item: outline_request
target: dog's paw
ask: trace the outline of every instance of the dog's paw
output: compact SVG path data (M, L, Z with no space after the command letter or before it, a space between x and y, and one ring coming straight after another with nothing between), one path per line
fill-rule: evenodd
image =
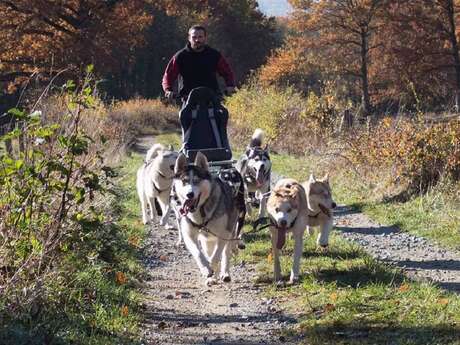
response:
M167 222L164 226L166 230L170 230L175 229L174 225L168 223Z
M208 277L207 279L206 277L205 284L206 286L210 286L215 285L218 283L216 278L212 277Z
M226 283L231 282L231 278L229 274L227 272L226 274L222 274L220 278L222 281L222 282Z
M316 249L317 252L322 253L327 253L329 250L329 245L327 244L323 245L318 245Z
M294 285L298 283L299 282L299 278L298 276L296 277L291 277L289 281L289 285Z
M276 288L282 288L286 286L286 284L282 279L278 279L277 281L276 279L274 283Z

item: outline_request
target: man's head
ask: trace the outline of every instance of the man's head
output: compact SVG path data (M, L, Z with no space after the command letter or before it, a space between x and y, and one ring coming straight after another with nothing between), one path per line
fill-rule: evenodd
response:
M202 51L204 48L206 44L207 40L207 34L206 30L203 26L195 25L189 29L188 34L188 40L190 44L192 49L196 51Z

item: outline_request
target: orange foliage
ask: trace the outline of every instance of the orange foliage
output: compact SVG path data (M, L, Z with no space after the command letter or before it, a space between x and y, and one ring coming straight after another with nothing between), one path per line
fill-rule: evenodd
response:
M0 48L0 82L5 82L5 87L20 82L31 75L42 76L46 73L52 74L60 69L77 70L83 65L93 63L100 72L120 68L130 60L132 48L141 43L142 39L141 33L152 18L145 11L145 4L144 0L124 1L75 0L61 2L42 0L1 0L0 5L1 20L0 27L0 40L2 44Z

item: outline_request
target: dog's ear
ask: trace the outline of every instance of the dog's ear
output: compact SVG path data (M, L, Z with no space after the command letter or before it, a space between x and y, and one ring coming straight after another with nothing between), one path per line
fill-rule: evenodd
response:
M268 144L266 144L263 149L266 153L269 153L269 148Z
M208 171L209 167L208 165L208 161L205 155L199 151L196 156L195 159L195 165L198 167L203 169L204 170Z
M316 178L315 178L314 174L310 174L309 181L311 183L312 183L316 182Z
M183 171L184 171L187 164L187 159L186 157L182 152L178 157L175 164L174 173L177 175Z

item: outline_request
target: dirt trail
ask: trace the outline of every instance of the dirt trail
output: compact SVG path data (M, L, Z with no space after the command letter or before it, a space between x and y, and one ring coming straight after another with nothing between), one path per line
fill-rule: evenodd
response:
M284 314L275 301L264 299L260 292L266 287L254 283L256 276L255 267L248 265L240 265L231 269L232 282L206 287L195 262L184 246L176 247L177 230L168 230L154 224L151 229L144 260L148 273L148 278L144 292L148 298L145 303L146 315L143 328L146 344L178 345L183 344L247 345L266 344L296 344L294 340L284 339L280 331L296 321L295 319ZM141 137L135 146L136 151L143 153L153 144L152 137Z

